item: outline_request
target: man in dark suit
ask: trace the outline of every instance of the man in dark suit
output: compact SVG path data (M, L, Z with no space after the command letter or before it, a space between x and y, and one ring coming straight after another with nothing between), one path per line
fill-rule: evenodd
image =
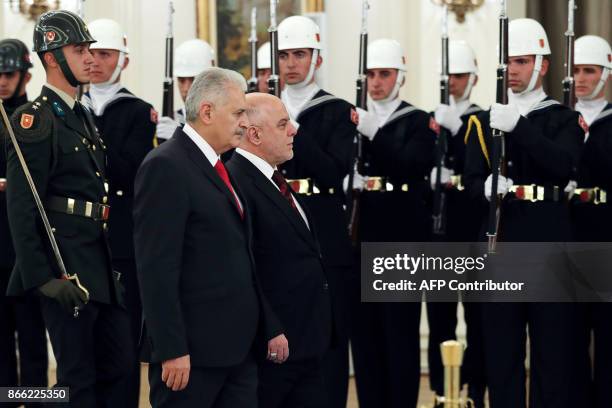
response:
M298 407L323 407L326 402L326 390L323 380L323 356L329 348L332 336L332 316L329 289L314 225L306 206L277 169L278 165L293 157L293 141L296 131L281 100L269 94L253 93L246 96L248 117L250 124L245 137L228 163L228 167L248 200L253 225L254 253L258 277L264 293L280 323L291 353L287 361L281 365L274 364L280 356L274 358L276 345L269 341L268 348L272 358L259 364L258 404L265 408Z
M176 130L173 138L148 154L138 172L135 180L134 225L136 262L143 306L144 324L142 338L143 356L149 363L150 400L153 407L208 407L249 408L256 407L257 367L250 352L261 320L267 340L281 334L278 324L269 319L254 274L254 261L251 250L251 232L246 200L240 193L219 158L220 154L238 145L247 125L244 78L235 72L219 68L209 68L196 77L186 100L187 123L184 128Z

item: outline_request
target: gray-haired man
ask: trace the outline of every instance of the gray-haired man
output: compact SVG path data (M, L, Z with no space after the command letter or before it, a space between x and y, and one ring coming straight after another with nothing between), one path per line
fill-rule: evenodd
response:
M187 123L183 129L177 129L172 139L148 154L137 174L135 185L134 223L137 269L142 295L145 325L142 337L144 358L149 362L150 402L155 407L205 407L252 408L257 406L256 392L257 370L251 351L257 328L262 326L268 339L280 334L278 323L266 318L268 307L263 304L254 273L253 260L250 249L250 222L246 202L220 160L220 154L238 145L247 126L244 78L235 72L219 68L209 68L195 78L186 100Z

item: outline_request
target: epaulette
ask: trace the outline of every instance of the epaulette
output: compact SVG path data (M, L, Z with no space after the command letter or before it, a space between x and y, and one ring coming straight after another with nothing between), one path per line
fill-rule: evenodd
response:
M15 136L18 142L25 143L36 143L52 136L54 117L47 104L36 101L28 103L18 108L13 114L11 118L11 122Z

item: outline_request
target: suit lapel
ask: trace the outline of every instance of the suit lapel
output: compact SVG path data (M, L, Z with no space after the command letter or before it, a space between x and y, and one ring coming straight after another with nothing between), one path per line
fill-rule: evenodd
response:
M188 156L193 163L206 175L216 188L220 190L226 197L232 206L236 210L236 214L239 218L240 215L235 198L228 188L217 173L204 154L187 135L183 132L181 128L178 128L174 135L179 143L187 150ZM246 207L244 201L243 202L243 207ZM234 189L236 189L235 185L233 184ZM246 215L246 210L243 211ZM234 191L238 194L236 190Z
M283 214L302 238L310 245L316 248L316 244L310 231L299 213L293 209L286 199L282 195L262 173L250 161L239 154L235 154L235 157L231 160L236 162L244 172L250 176L256 186ZM312 222L308 220L311 226Z
M82 120L78 118L74 110L67 105L62 99L62 98L50 89L45 87L43 87L42 95L48 99L48 103L50 104L56 116L60 117L68 127L79 133L81 135L88 138L92 141L90 136L88 133Z

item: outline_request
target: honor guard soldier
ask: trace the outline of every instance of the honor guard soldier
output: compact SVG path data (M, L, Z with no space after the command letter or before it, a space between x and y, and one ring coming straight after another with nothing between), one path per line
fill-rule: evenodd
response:
M319 231L321 250L326 268L334 310L334 319L338 326L339 337L332 351L323 360L325 379L330 395L330 407L345 407L348 388L348 298L347 287L349 279L354 270L353 255L348 235L347 216L343 208L342 180L348 172L351 159L351 147L356 130L351 118L351 104L326 92L318 87L314 80L315 72L323 62L320 55L321 45L319 27L309 18L302 16L293 16L285 19L278 25L280 75L285 86L281 96L291 118L300 125L294 141L294 158L281 166L281 171L295 191L303 196L304 202L310 211L315 228Z
M466 189L486 217L492 190L490 155L492 143L491 129L497 129L505 133L505 150L507 173L499 176L498 193L502 196L499 234L506 242L568 242L571 233L569 211L563 191L575 169L584 136L576 113L547 96L542 87L542 81L548 70L550 50L547 36L542 26L534 19L517 19L509 23L508 105L495 103L489 111L478 114L467 135L465 178ZM557 303L490 303L482 306L486 372L490 407L525 407L527 403L525 379L526 331L528 327L530 339L530 384L529 407L568 407L571 387L571 355L575 352L573 340L575 328L573 305ZM516 258L516 268L530 267L520 263L522 259Z
M266 93L268 92L268 80L271 74L271 46L269 42L266 42L258 48L257 55L257 72L258 86L259 92Z
M183 102L185 102L188 92L193 82L195 77L209 67L215 66L214 51L212 47L205 41L198 39L192 39L184 42L177 48L174 57L174 74L177 78L178 82L178 88ZM175 119L163 116L158 121L156 134L158 139L162 141L169 139L173 134L177 127L185 125L185 110L182 108L175 112Z
M470 95L478 80L478 72L476 56L469 44L464 41L449 41L449 73L450 105L440 104L435 111L435 121L449 132L445 162L442 167L440 181L443 186L446 200L445 225L445 233L442 238L446 242L477 242L480 228L480 214L467 197L462 180L462 175L465 162L465 143L464 138L470 116L482 111L480 107L470 102ZM457 302L430 302L426 304L429 330L428 362L431 388L438 395L444 395L444 372L440 352L440 343L456 338L457 316ZM463 303L467 328L467 339L468 347L465 354L462 379L469 384L469 396L478 408L484 407L484 395L485 391L483 350L480 317L477 303ZM434 191L438 168L434 167L429 178Z
M70 407L123 406L118 389L133 361L132 349L128 347L129 319L122 306L120 276L112 271L110 252L107 242L108 190L106 178L104 145L98 134L88 111L75 99L78 85L89 82L92 59L88 46L95 41L81 18L71 12L60 10L44 13L34 27L34 47L45 68L47 81L39 97L16 110L12 117L12 127L28 168L22 167L17 154L17 146L11 144L8 151L7 185L8 214L16 255L16 262L9 284L7 294L16 296L37 293L41 295L43 315L57 361L57 386L70 387ZM30 175L45 210L39 209L25 175ZM56 241L60 251L52 250L46 233ZM39 216L44 211L48 219Z
M572 205L575 239L584 242L612 242L612 209L610 203L612 187L612 105L605 98L605 90L612 68L612 51L608 42L601 37L589 35L578 38L575 43L574 74L577 100L576 109L582 116L587 132L581 159L578 169L577 188L573 191ZM579 320L582 324L579 334L579 355L584 366L579 372L580 380L587 384L585 389L577 402L600 408L609 406L609 388L612 383L611 351L609 346L612 342L612 303L604 301L600 303L585 303L581 305L583 310ZM594 347L593 367L591 367L589 352L591 337L593 331Z
M91 22L88 26L91 34L96 40L90 47L93 58L90 74L91 83L89 91L84 97L84 104L89 107L93 114L94 122L102 137L107 148L109 192L108 203L113 210L109 220L109 241L112 257L113 269L122 274L122 281L126 289L125 302L131 320L131 339L135 357L141 326L141 306L134 255L132 209L134 180L138 167L148 152L153 148L157 113L150 104L135 96L121 84L121 72L128 66L129 60L126 36L118 23L108 19L100 19ZM136 357L133 361L133 368L123 406L137 407L140 390L140 364Z
M0 359L3 363L0 369L0 386L5 387L16 385L46 387L48 383L47 377L48 355L45 328L40 308L39 298L35 296L28 296L18 299L12 299L5 296L10 274L15 262L15 256L9 228L6 204L6 152L7 146L4 141L0 145L0 246L2 250L0 254L0 331ZM18 107L28 102L25 87L32 77L28 70L32 67L29 51L24 43L16 39L0 40L0 96L7 114L11 115ZM17 368L17 361L15 333L18 332L19 370Z
M361 174L354 177L353 188L362 188L360 208L359 241L364 242L423 242L429 239L431 214L426 205L429 188L426 178L431 168L436 137L432 120L427 113L400 99L399 91L405 80L406 65L403 50L397 40L379 39L369 44L367 59L368 110L357 109L359 116L358 131L363 135L362 148L363 153ZM356 310L352 347L360 407L366 408L385 407L416 406L420 380L420 303L361 303Z

